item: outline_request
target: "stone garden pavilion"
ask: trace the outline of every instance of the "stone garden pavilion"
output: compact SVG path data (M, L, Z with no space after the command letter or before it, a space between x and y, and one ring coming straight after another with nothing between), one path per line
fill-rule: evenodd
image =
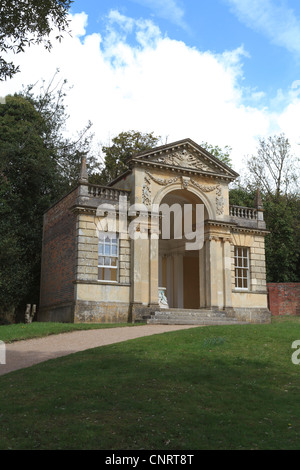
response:
M190 321L201 323L205 318L230 319L252 322L267 322L270 318L267 301L265 258L265 237L267 233L259 193L254 208L230 206L228 185L238 177L237 173L190 139L184 139L133 156L128 162L128 170L106 187L89 184L84 159L78 186L48 210L44 216L40 309L38 315L39 321L88 322L108 322L141 321L182 323ZM175 215L170 211L170 237L162 237L163 215L159 208L163 206L182 208L183 215L185 206L191 208L191 221L193 234L198 224L196 207L202 207L202 242L187 250L187 236L176 233ZM134 230L135 237L130 232L129 227Z

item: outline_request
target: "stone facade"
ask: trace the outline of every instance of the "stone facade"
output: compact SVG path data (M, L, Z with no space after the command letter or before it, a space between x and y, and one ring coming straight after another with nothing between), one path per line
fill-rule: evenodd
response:
M59 319L61 314L61 321L95 322L142 321L160 309L158 294L160 286L166 290L169 306L174 309L205 309L225 312L227 316L254 322L267 322L270 317L267 300L264 239L267 233L263 217L263 210L258 200L255 209L229 206L228 184L239 175L189 139L144 152L132 158L128 164L128 171L106 187L88 184L84 161L78 188L48 211L45 215L41 297L39 320ZM191 224L196 225L199 205L204 209L203 240L197 249L186 249L188 238L176 236L175 223L171 224L169 239L162 236L162 226L164 219L160 210L163 204L178 208L191 207ZM68 240L70 245L66 252L55 256L63 239ZM56 277L59 285L57 299L49 275ZM69 266L68 275L60 276L61 260ZM53 238L53 243L49 244L53 224L61 235ZM68 303L68 315L62 314L63 300ZM62 291L69 292L65 300L59 296ZM106 236L115 231L114 238ZM73 221L66 225L66 220Z

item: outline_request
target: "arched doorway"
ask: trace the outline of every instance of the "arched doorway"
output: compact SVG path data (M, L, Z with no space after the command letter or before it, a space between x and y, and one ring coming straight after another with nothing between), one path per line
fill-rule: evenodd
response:
M185 189L176 189L166 194L160 202L160 210L164 204L171 209L169 215L170 228L169 229L169 237L166 237L167 233L163 229L164 217L163 212L160 222L159 257L159 286L165 288L169 306L170 308L185 309L199 309L204 300L200 298L205 289L203 284L204 280L205 272L203 249L187 250L186 243L190 241L185 237L184 222L184 207L191 212L192 231L195 231L197 219L196 204L204 206L204 220L208 220L208 214L205 206L197 195ZM179 213L182 218L180 224Z

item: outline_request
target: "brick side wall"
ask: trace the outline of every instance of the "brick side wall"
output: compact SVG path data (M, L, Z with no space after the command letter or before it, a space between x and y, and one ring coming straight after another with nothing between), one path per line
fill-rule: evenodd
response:
M300 283L268 283L267 286L268 290L269 308L273 316L286 315L300 315Z
M58 203L48 210L44 216L43 248L42 254L41 290L40 303L40 308L74 301L74 286L73 282L75 278L76 252L76 216L68 210L75 202L77 195L77 188L58 202Z

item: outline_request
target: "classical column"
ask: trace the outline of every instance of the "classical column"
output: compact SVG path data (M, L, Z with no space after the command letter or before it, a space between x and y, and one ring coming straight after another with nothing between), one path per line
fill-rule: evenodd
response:
M156 232L154 227L152 226L151 234L150 232L149 237L149 306L152 308L158 308L159 306L158 298L159 278L159 238L158 231ZM157 223L157 230L159 228Z
M174 255L174 296L173 294L174 302L174 307L177 308L184 308L183 282L183 255L179 253L178 253Z
M133 239L131 241L132 264L131 275L131 320L135 322L135 319L143 316L146 312L149 302L149 241L148 236L140 237L138 235ZM148 230L148 221L144 224L140 224L140 229L142 233Z
M232 288L231 269L232 265L231 252L231 240L228 238L224 238L223 243L223 257L224 263L223 261L224 269L224 307L227 308L232 308Z
M166 281L167 296L168 302L170 307L174 307L173 296L173 275L174 271L173 264L173 256L169 255L168 257L167 255L166 278L167 283Z
M206 272L206 307L222 309L224 305L223 284L223 257L221 241L218 237L209 236L205 244L206 252L205 256Z
M201 250L199 250L199 290L200 304L200 308L205 308L206 306L206 273L205 252L205 244Z

